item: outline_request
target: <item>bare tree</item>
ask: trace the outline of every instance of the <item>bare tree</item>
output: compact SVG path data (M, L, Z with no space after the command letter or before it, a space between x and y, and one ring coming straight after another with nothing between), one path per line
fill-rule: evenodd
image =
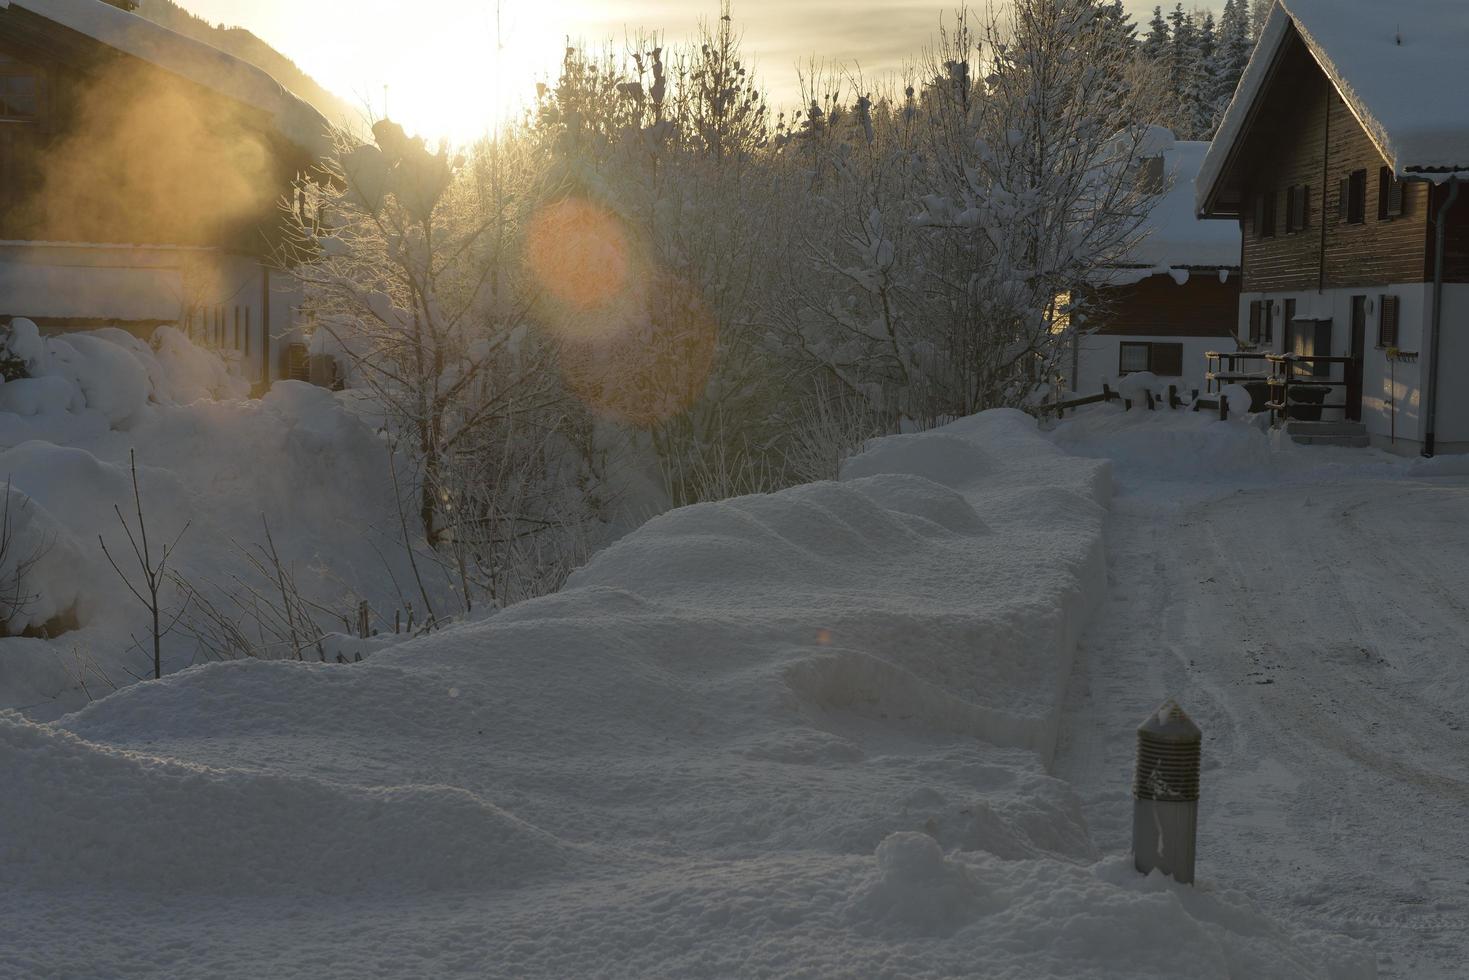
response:
M149 612L151 619L152 660L155 679L161 678L161 640L177 623L187 607L187 600L167 626L163 625L161 594L164 585L170 581L168 562L175 552L179 541L191 525L186 522L172 542L163 547L155 564L142 505L134 450L130 450L130 472L135 505L136 533L118 505L114 503L114 511L132 549L137 566L139 583L135 584L133 579L115 560L102 535L98 536L103 553L128 590Z

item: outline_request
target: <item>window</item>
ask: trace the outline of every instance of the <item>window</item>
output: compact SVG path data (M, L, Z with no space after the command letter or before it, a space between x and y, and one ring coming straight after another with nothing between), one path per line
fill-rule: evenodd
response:
M1286 189L1286 228L1288 234L1303 231L1307 226L1309 210L1309 187L1305 185L1294 185Z
M1258 195L1255 201L1255 230L1257 238L1267 238L1276 236L1276 192L1272 190Z
M40 117L42 105L42 76L39 70L0 52L0 122L34 122Z
M1379 333L1377 346L1386 348L1399 346L1399 297L1384 294L1379 297Z
M1161 155L1140 160L1137 181L1139 191L1144 194L1160 194L1165 190L1164 173L1164 161Z
M1146 343L1136 343L1122 342L1120 346L1120 352L1119 375L1150 370L1150 345Z
M1339 187L1338 216L1341 221L1351 224L1365 223L1366 201L1366 169L1352 171L1350 175L1341 179Z
M1183 374L1183 345L1179 343L1122 342L1120 346L1119 363L1119 374L1123 375L1136 372L1149 371L1162 377L1177 377Z
M1249 331L1248 338L1251 344L1259 344L1262 339L1262 331L1263 305L1261 301L1251 301L1249 309Z
M1378 220L1389 220L1403 215L1405 211L1404 183L1398 179L1391 168L1384 166L1379 171Z

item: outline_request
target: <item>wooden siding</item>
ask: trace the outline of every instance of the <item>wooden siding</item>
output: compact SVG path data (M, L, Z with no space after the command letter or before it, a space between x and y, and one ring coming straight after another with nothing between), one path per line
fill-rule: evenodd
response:
M43 117L35 123L4 124L0 143L0 238L220 247L233 252L264 256L279 241L282 224L277 201L290 190L298 172L312 165L308 157L278 134L267 114L97 42L18 7L0 8L0 50L42 71L47 95Z
M1457 200L1449 213L1445 236L1445 258L1444 281L1451 283L1469 283L1469 181L1461 181ZM1434 226L1440 208L1447 200L1449 192L1447 186L1441 185L1434 188L1432 198L1427 206L1429 210L1428 240L1426 253L1425 280L1432 281L1436 244L1436 230Z
M1089 304L1087 327L1098 327L1099 334L1171 337L1225 337L1236 329L1241 281L1237 273L1231 273L1227 282L1221 283L1216 270L1202 270L1192 273L1186 284L1178 285L1169 274L1154 275L1137 283L1100 290L1093 302Z
M1298 37L1291 36L1238 158L1245 203L1242 220L1244 290L1265 292L1424 281L1429 188L1419 182L1404 187L1404 215L1379 221L1379 172L1386 162ZM1365 219L1360 225L1340 219L1341 181L1358 169L1366 172ZM1287 233L1284 217L1286 188L1296 186L1308 187L1307 220L1304 230ZM1262 194L1275 194L1276 234L1272 237L1257 236L1255 199Z

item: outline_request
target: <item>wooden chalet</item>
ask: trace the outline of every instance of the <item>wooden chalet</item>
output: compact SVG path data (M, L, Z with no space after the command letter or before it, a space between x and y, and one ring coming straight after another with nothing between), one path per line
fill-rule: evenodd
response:
M1220 359L1221 381L1268 374L1273 415L1284 420L1305 416L1285 386L1316 387L1316 401L1324 394L1326 421L1345 421L1370 442L1404 451L1469 450L1469 248L1469 195L1460 184L1469 174L1469 5L1459 0L1278 0L1201 172L1196 203L1200 218L1236 221L1243 237L1242 292L1236 318L1246 349Z
M1223 345L1232 347L1239 299L1239 235L1232 227L1197 220L1194 210L1195 178L1209 143L1176 141L1167 130L1157 129L1150 135L1138 179L1153 184L1159 197L1141 231L1142 237L1125 262L1103 270L1100 286L1076 306L1077 325L1067 382L1072 392L1088 396L1132 373L1149 372L1178 385L1179 390L1202 389L1206 353Z
M129 13L130 0L0 0L0 320L26 316L48 331L118 326L144 336L163 323L186 329L197 342L220 349L239 374L261 385L286 373L284 337L293 332L301 291L292 278L271 269L284 229L282 205L327 148L327 121L258 68Z

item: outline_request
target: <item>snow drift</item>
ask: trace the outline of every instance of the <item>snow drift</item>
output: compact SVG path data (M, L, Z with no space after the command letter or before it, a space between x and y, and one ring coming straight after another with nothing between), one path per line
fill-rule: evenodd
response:
M1077 633L1105 584L1100 538L1109 486L1107 464L1064 456L1020 412L990 412L931 433L876 441L836 482L683 509L659 517L597 556L558 593L345 666L251 661L208 665L124 690L52 725L0 720L0 779L23 790L0 805L2 914L24 940L0 940L0 958L76 971L106 955L126 960L129 976L214 975L333 976L805 975L1167 977L1184 961L1200 977L1360 976L1254 914L1245 899L1143 878L1094 850L1070 789L1044 771ZM91 924L82 936L62 923L80 914Z

